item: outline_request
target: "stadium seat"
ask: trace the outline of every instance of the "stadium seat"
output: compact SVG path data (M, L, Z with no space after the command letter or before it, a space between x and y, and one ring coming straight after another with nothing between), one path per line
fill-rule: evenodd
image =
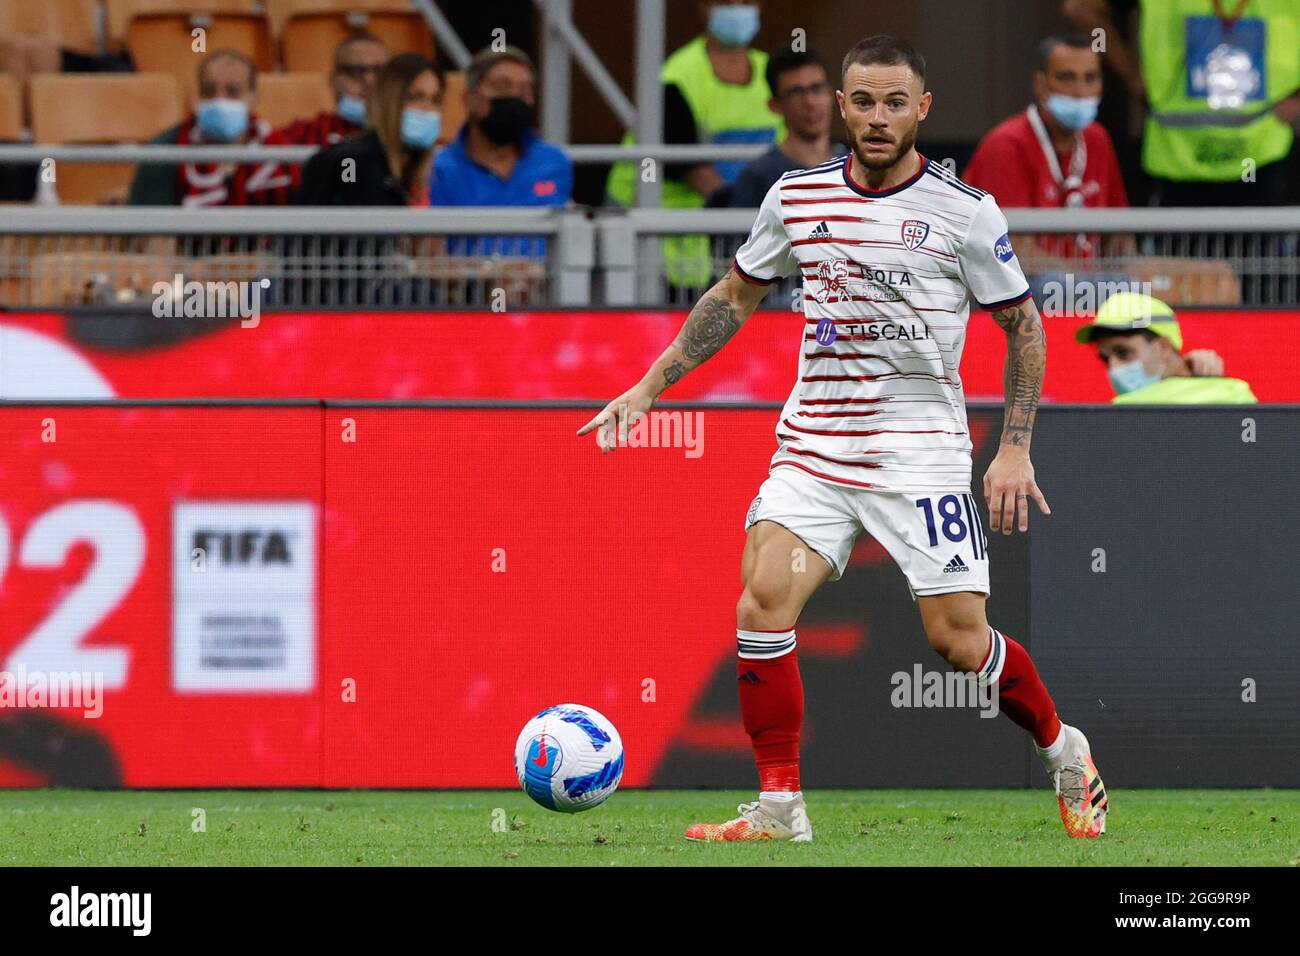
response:
M181 89L171 74L45 74L31 78L32 132L37 144L97 144L145 142L182 119L184 113ZM135 167L130 164L79 164L58 163L56 185L61 201L72 204L93 204L116 198L129 184Z
M410 0L265 0L264 6L270 20L273 31L277 38L281 37L284 27L290 16L296 13L329 12L334 13L345 13L387 11L407 12L412 9Z
M285 70L297 72L328 72L332 69L334 52L339 43L355 32L362 30L372 33L386 44L393 53L414 52L432 57L434 53L433 37L420 14L408 11L342 12L317 11L291 14L285 23L281 36L281 59Z
M0 142L19 142L22 138L23 124L21 94L17 81L10 75L0 73Z
M334 109L335 101L326 76L319 73L270 73L259 77L257 113L274 127L282 127L296 119L312 117L321 112Z
M56 41L60 47L87 54L98 52L97 25L97 12L98 0L0 0L0 35L27 34L47 36Z
M127 46L129 23L137 16L145 14L175 14L186 15L224 13L258 13L261 8L260 0L106 0L106 25L109 44L112 49L119 50ZM187 45L186 56L192 55ZM209 43L207 49L217 49Z
M267 20L263 14L245 13L198 14L164 13L145 13L133 17L127 28L127 48L138 70L145 72L171 72L181 84L190 102L197 96L196 57L192 50L192 30L200 26L207 31L205 50L233 49L250 57L261 74L275 67L274 49Z

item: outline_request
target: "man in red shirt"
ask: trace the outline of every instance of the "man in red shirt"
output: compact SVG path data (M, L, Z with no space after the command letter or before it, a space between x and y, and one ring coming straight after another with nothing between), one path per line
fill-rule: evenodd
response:
M366 127L367 101L379 72L389 58L388 49L380 39L366 32L357 32L344 39L335 50L334 68L330 76L331 89L336 99L336 110L318 113L315 117L297 119L279 131L289 143L297 145L331 145L362 132Z
M1128 201L1114 147L1107 131L1094 120L1103 85L1101 59L1084 36L1049 37L1040 47L1041 67L1033 76L1034 102L1025 111L1005 120L984 136L962 178L972 185L990 192L1001 207L1128 207ZM1016 237L1017 250L1023 260L1035 254L1071 258L1098 255L1098 236Z

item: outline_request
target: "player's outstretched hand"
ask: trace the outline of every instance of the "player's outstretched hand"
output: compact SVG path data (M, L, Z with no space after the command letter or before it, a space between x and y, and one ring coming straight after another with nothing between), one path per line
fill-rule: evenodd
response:
M634 425L641 416L648 413L654 402L654 397L638 387L634 387L612 401L577 432L578 437L595 430L598 446L604 454L612 451L620 444L626 444L629 426Z
M1027 532L1029 524L1029 499L1034 499L1043 515L1051 515L1050 508L1035 481L1034 470L1027 451L1004 443L984 476L984 494L989 510L990 532L1010 534L1016 525L1021 532Z

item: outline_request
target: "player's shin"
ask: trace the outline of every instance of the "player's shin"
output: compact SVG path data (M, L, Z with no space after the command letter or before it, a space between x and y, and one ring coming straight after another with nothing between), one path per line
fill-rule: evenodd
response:
M1055 706L1026 649L1016 641L990 627L989 632L989 650L977 673L977 679L981 685L997 687L999 709L1018 725L1030 733L1041 751L1050 749L1059 739L1062 724L1057 715Z
M795 631L791 630L775 632L739 630L738 686L743 723L753 747L763 799L783 799L800 791L798 759L799 741L804 709L804 696L795 647Z

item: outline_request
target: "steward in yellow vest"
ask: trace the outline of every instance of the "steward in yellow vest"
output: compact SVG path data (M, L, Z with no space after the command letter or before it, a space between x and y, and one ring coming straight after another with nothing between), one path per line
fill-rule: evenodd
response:
M784 135L784 121L767 107L771 96L765 77L768 55L748 46L758 30L758 7L750 4L709 3L707 33L692 40L668 57L659 76L665 87L663 136L665 143L774 144ZM742 161L704 164L654 164L661 181L662 208L704 208L708 196L733 183L745 165ZM671 285L690 288L707 287L713 280L713 259L709 236L667 236L663 242L664 274ZM640 165L625 161L612 166L606 189L610 202L627 207L634 206ZM621 140L625 145L636 143L630 132Z
M1281 202L1284 192L1282 169L1293 143L1292 121L1300 114L1300 3L1295 0L1141 0L1139 40L1142 73L1149 106L1143 141L1143 167L1157 182L1161 205L1263 205Z

